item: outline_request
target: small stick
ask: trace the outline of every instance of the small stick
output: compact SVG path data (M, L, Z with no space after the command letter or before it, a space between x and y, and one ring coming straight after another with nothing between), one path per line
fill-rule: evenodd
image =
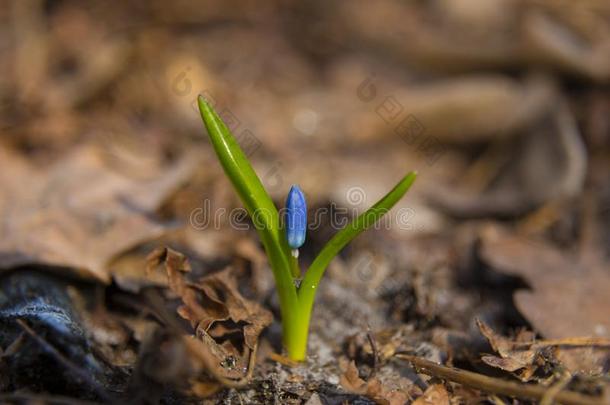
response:
M570 338L549 340L543 340L531 342L515 342L515 347L525 347L538 348L552 346L575 347L587 347L610 348L610 339L595 337L574 337Z
M202 330L200 332L201 341L193 337L194 340L188 339L184 340L187 348L193 355L200 358L206 367L206 371L214 377L217 381L226 386L232 388L238 388L243 387L249 384L255 367L258 343L257 341L252 349L246 347L248 358L248 368L244 376L237 379L228 378L217 371L217 366L211 363L207 355L201 352L202 348L198 345L212 345L216 344L212 337L206 331ZM149 292L145 296L159 317L171 328L175 331L182 329L177 319L164 308L160 297L158 293Z
M540 402L540 405L552 405L554 402L558 393L560 393L568 384L572 380L572 376L568 373L565 373L559 380L549 387L547 391Z
M367 379L367 381L374 377L378 369L379 358L378 351L376 345L375 340L370 328L370 325L367 325L367 338L371 346L373 357L373 367Z
M397 353L395 356L400 359L408 361L418 368L421 368L426 374L438 377L480 390L519 398L526 398L538 400L543 399L548 390L546 387L509 381L455 368L442 365L414 356L404 353ZM568 391L560 391L554 397L556 401L566 405L594 405L600 403L601 398L581 394L576 392Z
M271 360L272 360L283 365L292 368L297 367L301 364L300 363L289 358L283 355L273 352L272 352L268 355Z

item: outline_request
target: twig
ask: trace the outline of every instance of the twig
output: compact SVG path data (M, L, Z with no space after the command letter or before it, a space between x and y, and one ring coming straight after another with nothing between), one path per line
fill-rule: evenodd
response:
M506 403L498 396L494 394L495 395L491 395L489 399L490 399L490 401L497 405L506 405Z
M137 303L134 299L134 306L139 307L141 313L151 315L164 327L165 331L175 338L180 340L188 352L194 357L199 359L203 365L203 369L219 383L230 388L240 388L245 386L250 382L255 365L258 343L257 341L252 349L246 346L244 356L248 356L248 367L245 374L238 378L233 379L223 375L218 370L218 364L209 358L211 349L209 348L217 344L204 330L198 330L198 337L182 333L184 329L178 318L172 313L166 309L162 298L159 292L154 290L147 290L143 292L146 304ZM127 296L126 299L120 299L124 302L131 302Z
M372 333L369 325L367 325L367 338L371 346L372 353L373 355L373 366L371 371L368 376L367 381L374 377L378 369L379 359L378 351L376 345L374 337Z
M557 396L568 384L572 379L572 375L565 373L559 380L550 387L544 395L540 402L540 405L552 405L554 402Z
M515 342L515 347L525 347L538 348L552 346L575 347L587 347L610 348L610 339L595 337L574 337L570 338L549 340L544 340L532 342Z
M293 368L297 367L301 365L302 364L298 362L293 360L283 355L273 352L271 352L268 356L270 359L276 362L288 367Z
M217 369L217 365L211 362L207 353L202 352L203 348L211 347L217 343L213 339L205 330L199 330L198 335L201 339L190 338L184 339L187 349L195 356L202 360L205 366L205 370L215 378L219 382L227 387L236 388L240 388L246 386L250 381L254 370L258 345L257 341L252 349L247 347L243 356L248 356L248 367L245 374L237 379L232 379L221 374ZM172 330L177 331L183 329L177 319L164 308L162 301L158 293L150 291L144 295L154 310L157 316ZM185 336L180 334L176 334L176 336Z
M411 362L415 366L423 370L426 374L438 377L480 390L519 398L526 398L540 400L544 397L548 390L546 387L535 385L525 384L491 377L473 372L458 369L442 365L414 356L404 353L397 353L395 357ZM600 403L600 398L581 394L576 392L568 391L560 391L555 395L555 400L563 404L570 405L592 405Z
M21 347L23 344L25 336L25 332L21 332L17 338L12 342L9 344L5 350L0 349L0 359L4 357L11 356L18 352L18 351Z

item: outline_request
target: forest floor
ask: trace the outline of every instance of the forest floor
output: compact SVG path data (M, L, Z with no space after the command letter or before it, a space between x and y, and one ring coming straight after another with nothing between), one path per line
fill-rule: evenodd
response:
M48 1L6 2L0 12L0 402L103 403L354 404L561 403L610 403L610 47L610 8L606 0L517 2L512 0L472 1L395 2L264 2L158 2L125 1L108 9L107 2ZM312 318L308 360L298 365L283 356L278 298L265 254L207 139L194 101L199 93L209 98L239 141L277 206L282 206L290 185L298 183L308 198L310 228L299 258L305 269L335 231L380 198L409 170L420 173L413 188L377 227L362 234L333 261L320 285Z

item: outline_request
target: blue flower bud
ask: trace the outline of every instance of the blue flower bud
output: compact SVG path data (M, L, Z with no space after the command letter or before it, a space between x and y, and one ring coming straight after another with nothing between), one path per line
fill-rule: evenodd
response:
M286 237L289 245L294 251L304 244L306 238L307 218L307 209L305 197L303 193L297 185L293 185L288 194L286 202L286 213L285 217L286 227ZM293 255L297 256L298 252L293 251Z

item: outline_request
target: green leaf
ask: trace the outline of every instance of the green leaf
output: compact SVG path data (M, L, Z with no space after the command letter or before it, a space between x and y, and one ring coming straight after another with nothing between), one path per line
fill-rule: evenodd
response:
M329 264L336 255L352 240L361 233L373 225L397 203L411 187L416 178L416 172L410 172L386 195L374 205L365 212L352 221L352 223L341 230L329 241L315 259L307 271L299 290L298 294L301 305L309 306L313 305L313 299L319 282ZM308 311L302 308L302 311L306 313Z
M200 111L214 149L226 174L229 178L252 219L264 246L273 271L280 302L284 343L291 358L297 360L304 360L306 355L308 328L316 290L322 276L331 260L338 254L340 250L359 234L371 226L393 207L408 190L414 182L416 176L414 172L408 174L383 198L372 207L335 235L322 250L311 265L297 291L291 273L298 275L298 262L291 256L288 244L280 225L280 218L276 207L235 139L217 114L201 95L198 99Z
M282 306L287 309L296 306L296 290L291 274L289 259L289 248L280 227L279 214L271 198L264 188L261 182L238 143L224 123L203 96L198 96L198 102L200 113L215 151L227 176L228 176L241 200L250 216L268 255L275 279Z
M278 212L275 206L236 140L224 123L203 97L199 96L198 101L200 112L213 146L226 173L233 185L249 214L254 219L262 211L265 215L260 216L260 221L255 221L255 226L275 232L279 230Z

